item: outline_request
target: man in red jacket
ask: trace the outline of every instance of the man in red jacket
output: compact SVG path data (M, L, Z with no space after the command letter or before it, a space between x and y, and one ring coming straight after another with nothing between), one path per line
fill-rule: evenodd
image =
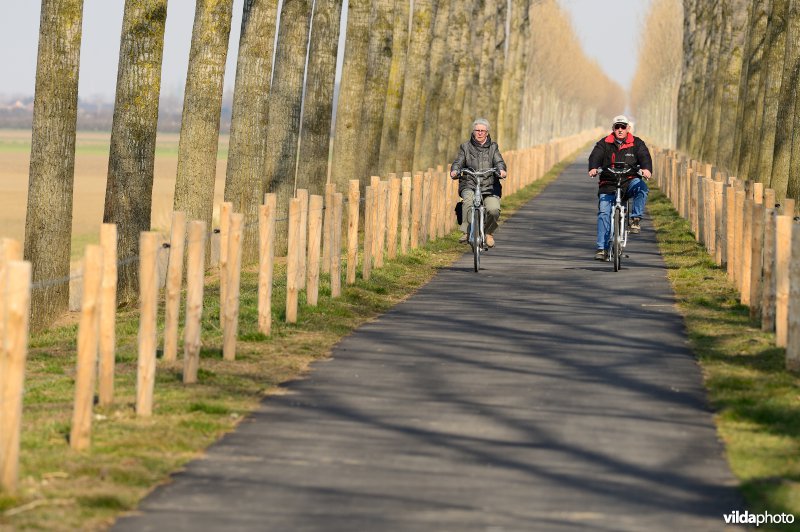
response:
M629 120L623 115L614 117L611 134L599 140L594 147L589 157L589 177L598 176L598 168L606 168L615 163L625 162L634 169L623 186L623 194L632 200L630 233L640 233L640 222L643 215L649 189L644 181L636 173L635 167L639 167L645 180L651 178L652 168L652 160L649 150L643 141L631 133ZM602 172L599 179L597 237L595 259L605 261L610 233L610 220L612 207L615 200L615 179L607 172Z

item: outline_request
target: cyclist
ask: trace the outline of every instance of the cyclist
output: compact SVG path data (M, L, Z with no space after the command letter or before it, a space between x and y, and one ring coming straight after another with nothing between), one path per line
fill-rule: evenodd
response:
M618 115L613 120L611 134L599 140L594 147L589 157L589 177L596 177L599 167L605 168L615 163L625 162L632 167L639 167L645 180L651 178L652 168L652 161L650 153L645 143L631 132L630 122L626 116ZM603 172L599 177L597 235L595 259L605 261L610 229L610 221L612 206L615 200L615 179ZM639 233L641 228L640 224L649 191L647 184L634 173L635 169L623 184L623 197L632 199L631 220L629 229L631 233Z
M487 170L493 167L498 170L499 178L506 178L506 165L500 153L497 143L492 141L489 132L489 122L483 118L478 118L472 124L472 132L470 140L461 145L457 156L451 166L450 178L456 178L462 168L469 168L475 171ZM490 247L494 247L495 243L493 233L497 228L500 215L500 208L501 186L499 180L497 176L482 182L482 189L486 214L485 222L486 244ZM467 230L473 207L474 191L471 187L472 183L469 177L462 177L459 182L459 194L462 199L462 223L460 228L463 234L458 241L463 244L468 240Z

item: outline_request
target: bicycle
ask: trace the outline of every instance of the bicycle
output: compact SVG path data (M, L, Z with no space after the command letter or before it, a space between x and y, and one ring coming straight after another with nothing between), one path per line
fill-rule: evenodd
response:
M641 171L626 163L614 163L606 168L598 168L599 173L606 171L616 177L615 188L615 201L612 207L608 245L606 251L607 261L613 262L613 271L617 273L621 268L622 255L627 243L628 231L630 224L630 198L623 198L622 190L623 184L635 169L637 174L641 175Z
M485 217L485 207L483 201L483 193L481 189L482 180L487 177L494 175L497 171L496 167L480 171L474 171L465 168L460 170L458 177L465 175L473 178L475 184L473 202L472 216L468 226L468 241L472 248L474 261L474 271L478 272L480 268L480 257L481 253L488 250L484 229Z

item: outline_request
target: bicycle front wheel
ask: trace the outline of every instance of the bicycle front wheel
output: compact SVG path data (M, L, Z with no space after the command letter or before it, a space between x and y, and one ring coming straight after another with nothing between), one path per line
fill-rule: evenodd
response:
M474 271L478 272L480 268L480 256L483 244L482 235L480 228L480 222L478 209L474 208L472 216L472 242L474 261Z
M612 249L612 259L615 273L621 269L622 240L621 233L623 229L622 223L624 222L620 209L614 209L614 216L611 247Z

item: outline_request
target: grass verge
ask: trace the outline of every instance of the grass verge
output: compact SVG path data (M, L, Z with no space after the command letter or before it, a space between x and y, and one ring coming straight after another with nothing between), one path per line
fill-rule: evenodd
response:
M257 271L250 267L242 275L239 339L236 362L222 361L217 281L211 275L207 280L203 319L201 366L198 385L183 386L181 363L171 364L159 359L153 418L139 419L134 413L138 322L136 310L121 310L117 323L117 365L115 405L94 410L92 448L87 452L74 452L68 446L74 389L77 325L60 326L31 338L25 387L19 492L15 497L0 494L0 529L94 530L106 528L122 512L133 509L142 497L225 433L231 430L269 393L280 393L280 384L302 375L313 361L328 356L333 346L353 329L406 298L464 253L464 249L453 234L387 263L366 282L359 277L355 285L344 287L342 297L331 301L329 279L323 278L318 307L308 307L301 292L298 324L285 324L285 265L276 265L273 298L273 332L269 338L258 332L257 301ZM545 188L577 155L578 151L538 181L502 201L505 218Z
M785 349L775 347L775 334L761 331L760 324L750 320L748 307L739 304L738 293L724 270L717 266L704 248L697 244L687 221L680 218L667 198L659 191L653 189L648 204L660 247L687 329L690 343L701 364L710 399L715 410L719 434L725 443L728 460L733 472L740 481L743 493L753 512L791 513L800 518L800 383L798 376L784 369ZM774 525L781 530L800 530L800 520L793 525ZM766 525L758 529L770 530Z

